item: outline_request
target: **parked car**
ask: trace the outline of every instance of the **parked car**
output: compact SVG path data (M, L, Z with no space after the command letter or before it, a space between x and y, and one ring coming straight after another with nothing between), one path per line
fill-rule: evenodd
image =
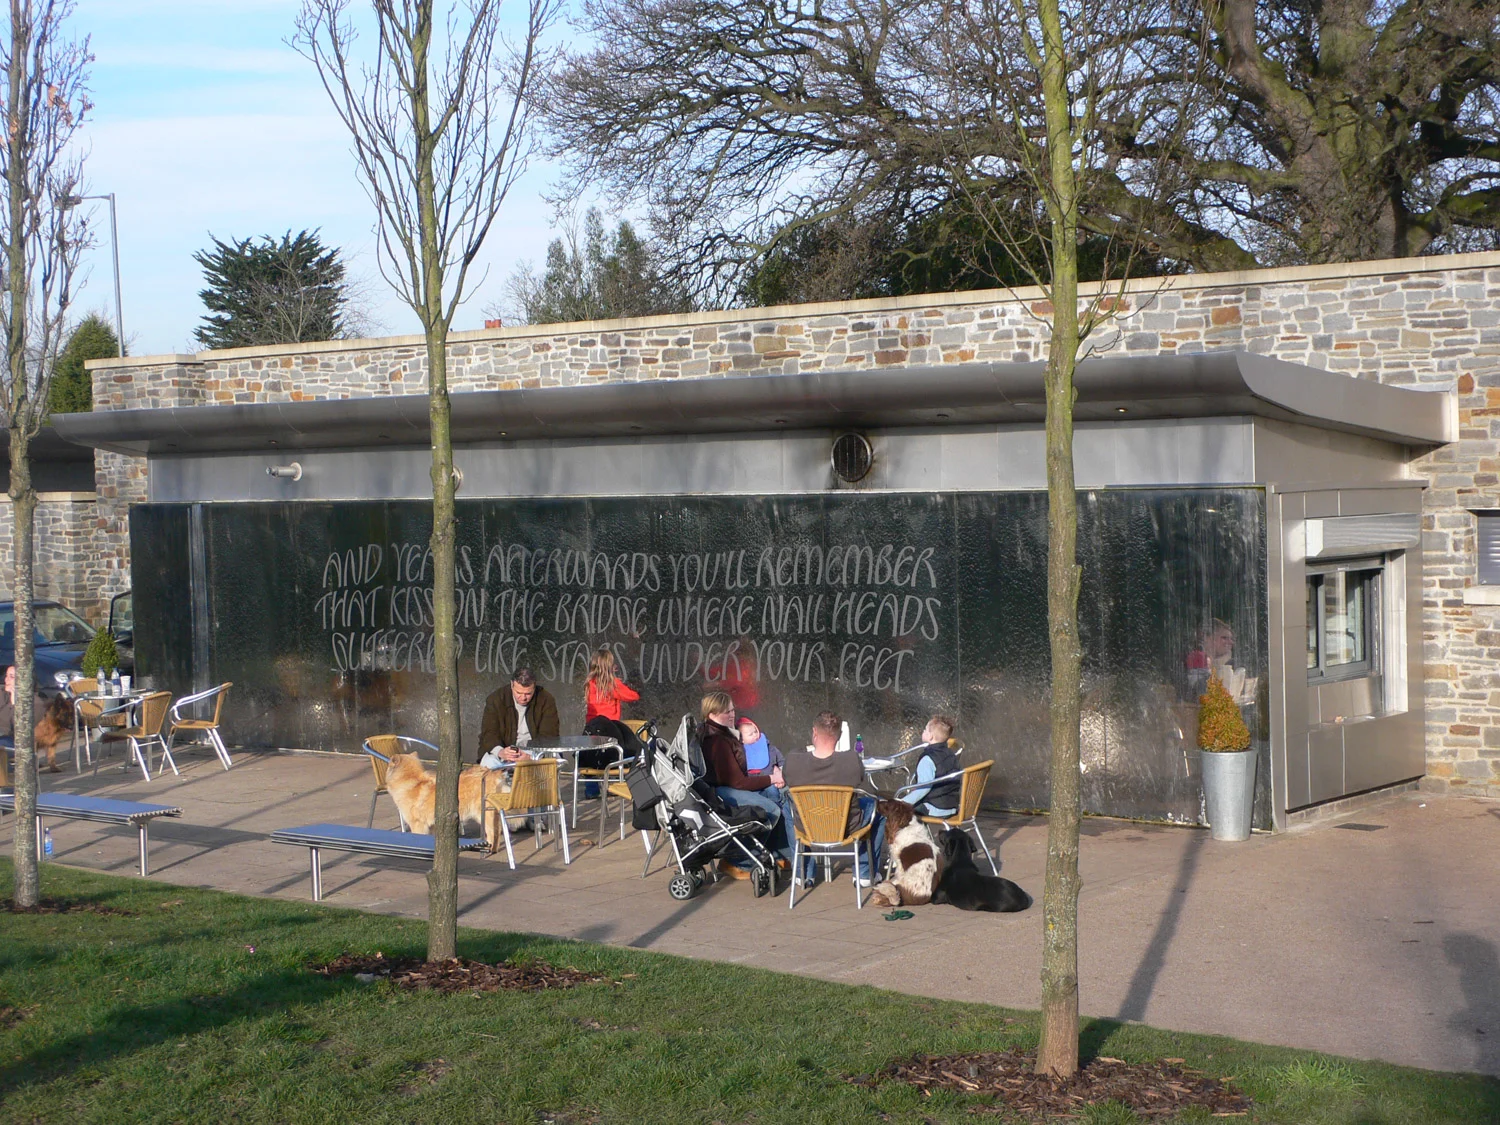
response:
M34 662L37 690L45 696L59 694L71 679L81 674L82 658L96 631L83 618L56 601L37 600L32 603L36 641ZM112 598L109 629L115 635L121 674L134 674L132 640L133 625L131 593L127 592ZM0 601L0 668L14 663L14 601Z

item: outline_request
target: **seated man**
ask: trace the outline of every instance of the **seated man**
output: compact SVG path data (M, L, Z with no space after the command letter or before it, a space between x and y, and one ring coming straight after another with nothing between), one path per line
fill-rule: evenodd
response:
M812 744L808 749L787 753L784 772L788 787L827 785L861 787L865 782L862 758L852 753L835 753L843 728L843 720L832 711L823 711L815 719L811 734ZM850 812L848 830L852 831L867 823L875 821L870 840L870 857L876 861L873 871L867 868L865 854L861 851L856 877L862 887L871 886L883 846L884 819L876 816L876 798L858 794ZM816 880L816 864L809 856L797 876L801 886L810 887Z
M708 779L720 797L732 807L754 807L763 811L771 828L767 843L778 858L778 866L789 867L792 850L790 803L785 794L785 782L779 767L764 773L751 773L747 768L744 748L738 735L735 705L728 693L715 691L707 694L701 700L702 727L700 734L701 749L708 768ZM734 878L748 878L748 871L727 860L720 863L720 870Z
M955 727L951 718L939 714L931 717L922 733L922 743L906 752L916 757L915 784L927 787L914 790L907 794L903 800L913 805L920 816L946 817L957 814L962 782L954 780L931 786L934 779L958 772L961 768L956 753L947 745Z
M486 700L479 739L478 749L480 757L492 751L503 761L514 761L524 756L521 752L534 740L554 740L559 737L560 725L555 701L546 689L538 685L530 668L519 668L513 674L510 684L495 691Z

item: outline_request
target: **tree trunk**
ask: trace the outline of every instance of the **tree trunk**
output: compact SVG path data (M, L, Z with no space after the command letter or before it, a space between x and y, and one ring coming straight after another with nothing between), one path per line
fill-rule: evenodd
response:
M27 260L25 203L29 137L23 92L31 45L29 12L15 0L10 5L7 167L8 265L6 283L9 298L6 366L10 389L10 496L12 500L13 550L14 659L16 670L14 721L16 821L14 828L14 902L20 906L33 906L39 901L39 872L35 830L37 782L34 748L34 715L33 538L36 495L30 478L27 388Z
M1051 656L1050 737L1050 808L1043 906L1044 929L1041 1034L1036 1071L1066 1078L1078 1068L1079 1006L1077 972L1077 909L1079 886L1081 653L1077 617L1079 570L1076 558L1077 510L1073 455L1074 372L1080 341L1078 306L1078 205L1063 30L1057 0L1039 0L1044 52L1042 80L1045 103L1051 232L1052 318L1046 377L1046 451L1048 494L1048 620Z
M411 43L413 84L409 94L413 126L420 247L422 318L426 338L432 454L433 524L430 542L433 571L434 649L438 710L438 761L435 802L434 863L429 875L429 962L456 957L459 816L460 726L456 637L456 523L450 403L446 375L446 341L448 325L443 306L444 264L440 247L434 167L438 139L430 125L428 56L432 38L432 0L419 0Z
M28 456L29 440L24 429L14 428L10 432L10 489L13 523L13 598L15 626L14 656L16 671L14 722L16 817L14 827L14 900L17 906L35 906L39 900L39 877L36 835L36 806L38 787L34 742L33 700L35 691L33 606L34 576L33 572L35 491L32 486Z
M431 538L439 754L436 783L434 864L429 876L429 961L446 960L456 956L458 880L457 866L459 830L458 789L460 766L460 727L457 656L455 637L456 611L455 580L456 556L455 487L449 401L446 382L445 338L428 331L428 351L433 497L433 526Z

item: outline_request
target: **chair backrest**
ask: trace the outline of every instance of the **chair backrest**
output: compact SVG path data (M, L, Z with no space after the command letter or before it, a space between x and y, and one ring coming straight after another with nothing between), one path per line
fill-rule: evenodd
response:
M172 696L170 692L161 691L149 694L142 698L139 704L140 712L140 725L138 729L140 737L151 738L159 734L171 704Z
M955 737L949 737L946 742L947 748L953 752L957 756L961 755L964 749L963 741Z
M377 792L387 792L386 778L391 756L401 752L399 738L394 735L374 735L364 740L363 747L368 756L372 766Z
M559 806L558 777L559 760L554 758L543 758L517 761L513 767L509 806L513 809Z
M989 760L966 768L962 772L962 781L959 812L959 817L964 820L972 819L977 813L987 782L993 760Z
M89 678L79 677L70 681L67 686L68 693L75 697L97 693L98 687L98 678Z
M650 720L642 719L638 720L624 720L625 725L631 729L638 739L644 740L647 736Z
M215 704L213 718L213 723L216 728L219 725L223 706L229 689L233 686L233 682L225 682L216 689Z
M851 806L855 798L855 788L848 786L802 786L788 788L797 817L798 825L809 842L821 844L839 843L847 838Z

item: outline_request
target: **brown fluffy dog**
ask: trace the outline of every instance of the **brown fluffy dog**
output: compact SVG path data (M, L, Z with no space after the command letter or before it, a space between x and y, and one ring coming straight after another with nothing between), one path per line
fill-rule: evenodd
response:
M386 785L404 823L413 833L432 834L435 817L435 774L427 769L415 755L398 754L391 757L386 777ZM484 800L488 793L499 791L502 787L499 773L475 764L462 770L459 779L459 811L462 825L482 826Z
M37 752L45 751L47 756L47 772L61 772L55 761L57 745L65 739L71 738L73 730L73 713L71 705L64 696L55 696L48 700L45 711L38 716L34 728L34 745Z
M942 857L927 826L917 820L913 806L902 801L883 800L877 803L877 814L885 817L887 862L890 872L890 879L878 885L873 891L872 901L879 905L891 906L928 904L941 875Z

